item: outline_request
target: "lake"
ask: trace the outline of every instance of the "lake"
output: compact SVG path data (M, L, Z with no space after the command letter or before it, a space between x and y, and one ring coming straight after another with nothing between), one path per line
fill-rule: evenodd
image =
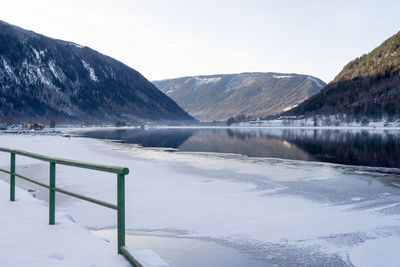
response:
M135 144L141 143L143 147L154 148L164 148L172 153L176 151L193 152L205 152L224 153L244 155L249 157L278 158L296 160L328 162L338 164L368 166L400 168L400 130L368 129L320 129L278 128L155 128L143 129L139 128L129 129L110 129L75 132L75 135L92 138L112 140L116 142Z

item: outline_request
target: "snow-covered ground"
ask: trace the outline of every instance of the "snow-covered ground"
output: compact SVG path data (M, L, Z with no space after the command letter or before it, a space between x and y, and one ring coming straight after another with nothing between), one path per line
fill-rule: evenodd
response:
M260 158L248 158L243 156L224 154L171 152L139 148L133 145L125 145L84 138L67 138L59 136L0 136L0 146L20 149L53 156L128 167L131 172L126 178L126 229L146 231L161 230L170 232L177 236L213 240L225 245L251 252L254 257L283 266L370 266L396 266L400 259L396 249L400 242L400 193L398 187L399 171L389 169L346 166L322 163ZM57 186L115 203L116 197L116 176L109 174L57 165ZM116 224L116 215L114 211L58 194L56 201L58 210L71 215L80 224L94 228L113 228ZM42 181L48 181L48 164L17 156L17 171ZM7 167L9 160L8 154L0 153L1 167ZM18 182L20 186L26 188L37 188L30 184ZM36 197L46 199L47 193L38 192Z
M130 266L124 258L116 253L114 245L92 234L86 229L76 224L70 216L59 212L57 214L57 224L52 226L48 225L48 207L47 203L33 198L27 191L16 188L17 201L13 202L9 202L9 185L3 181L0 181L0 208L1 212L0 221L1 232L0 245L0 266L14 267L27 266L121 266Z
M62 212L56 212L56 225L48 225L49 210L48 205L45 201L36 199L25 190L16 187L16 201L12 202L9 199L9 184L0 179L0 228L3 229L0 240L0 265L9 267L16 266L35 266L40 267L67 266L131 266L123 257L117 254L115 245L91 233L84 227L76 223L70 215ZM150 249L132 250L128 248L129 252L145 267L169 267L162 259ZM35 172L28 171L29 176ZM25 139L30 137L24 135ZM42 194L48 191L44 190Z

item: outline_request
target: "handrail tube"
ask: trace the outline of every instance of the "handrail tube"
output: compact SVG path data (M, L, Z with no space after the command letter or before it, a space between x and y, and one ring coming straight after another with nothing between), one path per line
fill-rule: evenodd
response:
M55 190L56 184L56 165L54 162L50 162L49 183L49 223L50 225L54 225L55 223L55 200L56 194Z
M95 164L87 162L78 161L52 157L42 155L25 151L6 148L0 146L0 151L7 152L14 154L16 154L33 158L44 161L57 163L58 164L77 167L89 169L102 171L126 175L129 174L129 169L124 167L120 167L108 165Z
M117 213L117 224L118 226L117 233L118 253L120 254L122 253L121 248L126 245L125 244L125 193L124 180L125 176L121 174L117 174L117 204L118 208Z
M15 175L13 174L15 171L15 160L16 158L15 153L11 153L10 162L10 197L10 201L15 201Z
M119 249L121 250L121 254L124 255L127 260L135 267L143 267L143 265L138 262L128 251L125 246L123 246Z
M49 185L42 183L27 177L17 173L12 173L16 176L23 179L36 184L49 189L50 187ZM0 171L5 171L2 169L0 169Z
M117 205L99 200L81 195L79 194L56 187L55 186L55 191L68 195L97 204L106 207L116 210L118 210L118 209ZM49 189L50 187L49 185L42 183L22 175L17 173L13 173L13 175L38 185ZM4 172L10 174L11 174L11 172L4 169L0 168L0 172Z
M59 188L58 189L56 186L55 191L74 197L91 202L102 206L110 208L115 210L119 210L118 209L117 205L112 204L107 202L102 201L92 198L88 197L75 193Z

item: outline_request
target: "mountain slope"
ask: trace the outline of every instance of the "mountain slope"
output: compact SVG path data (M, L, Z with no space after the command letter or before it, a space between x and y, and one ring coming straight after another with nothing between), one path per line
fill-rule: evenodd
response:
M217 120L226 120L230 117L237 115L244 114L250 116L264 117L282 112L286 109L295 106L311 96L317 93L325 86L324 82L316 78L310 76L294 74L266 73L243 73L239 74L231 74L187 77L155 81L152 82L162 91L173 99L190 114L200 120L206 121Z
M319 93L292 110L288 111L286 115L322 115L345 114L349 117L358 118L365 117L375 119L380 119L384 117L391 119L400 116L400 32L399 32L384 42L378 47L369 53L362 56L348 63L332 82Z
M193 118L184 111L172 100L160 91L139 73L118 61L97 52L87 47L83 47L76 44L46 37L0 21L0 119L8 121L37 120L49 120L54 117L60 120L79 121L103 121L124 120L128 121L149 120L192 120Z

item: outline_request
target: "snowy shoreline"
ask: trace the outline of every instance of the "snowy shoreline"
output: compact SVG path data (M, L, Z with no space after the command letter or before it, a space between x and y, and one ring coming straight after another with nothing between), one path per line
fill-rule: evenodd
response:
M400 244L399 210L400 195L395 185L398 174L386 173L370 169L319 163L266 159L262 161L237 157L223 157L211 154L179 153L140 149L131 146L85 138L65 138L58 136L0 136L0 145L53 156L130 167L131 173L126 177L127 229L138 230L150 230L165 229L176 230L176 236L199 238L208 238L238 249L245 248L258 258L280 265L291 266L297 259L298 266L339 265L368 266L369 262L383 261L387 266L395 266L390 259L400 261L395 250L389 251L380 245L386 240L396 247ZM115 201L116 182L113 176L93 174L89 171L78 171L61 166L57 170L57 184L64 188L108 201ZM58 199L58 209L71 215L79 224L98 229L115 227L115 213L79 201ZM48 166L22 158L17 158L21 174L28 173L35 168L34 175L47 182ZM9 162L8 158L1 155L1 162ZM371 249L380 253L370 253Z
M275 126L249 125L245 124L243 125L219 126L191 125L183 126L170 126L166 125L150 126L146 126L145 129L151 128L158 129L321 129L344 130L400 130L400 126L285 126L281 125ZM82 127L84 128L76 127L56 128L57 130L65 133L78 132L88 131L103 130L114 130L135 129L142 128L138 126L127 126L121 127L105 126L103 127Z
M275 129L280 130L288 129L299 130L327 130L368 131L400 131L400 126L362 126L358 125L354 126L297 126L269 125L252 125L245 123L228 126L210 126L198 125L176 126L159 125L157 126L125 126L121 127L111 126L100 126L78 127L68 127L46 128L42 130L11 129L5 130L0 130L0 136L5 135L26 135L37 136L35 135L44 136L55 136L55 135L67 137L72 134L79 132L86 132L102 130L121 130L144 129L223 129L230 130L228 129L239 130L271 130Z

